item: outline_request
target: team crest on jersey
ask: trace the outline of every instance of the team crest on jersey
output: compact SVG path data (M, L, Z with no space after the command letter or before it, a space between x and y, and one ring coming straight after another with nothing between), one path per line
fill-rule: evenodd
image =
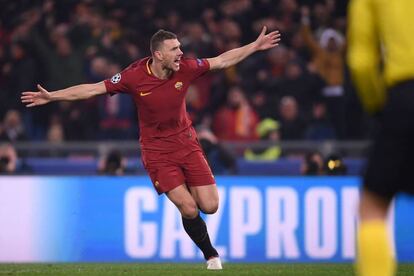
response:
M181 90L183 86L183 83L181 82L177 82L175 83L175 87L177 90Z
M116 74L111 78L111 82L114 84L118 83L121 79L121 75L122 74L118 73Z

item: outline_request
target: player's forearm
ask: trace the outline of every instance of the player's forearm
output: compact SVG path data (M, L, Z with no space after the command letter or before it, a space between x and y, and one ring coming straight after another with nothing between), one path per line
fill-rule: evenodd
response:
M96 94L94 90L95 89L93 84L80 84L82 85L78 85L70 87L64 89L51 92L51 101L59 101L64 100L71 101L87 99L95 95Z
M244 46L227 51L217 57L221 60L220 61L221 68L226 68L236 64L248 57L250 55L257 51L256 41L251 43Z

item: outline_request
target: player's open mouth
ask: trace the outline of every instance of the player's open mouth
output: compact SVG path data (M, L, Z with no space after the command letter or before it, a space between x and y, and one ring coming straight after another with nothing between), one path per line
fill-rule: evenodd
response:
M174 60L174 64L177 66L179 66L180 62L180 58Z

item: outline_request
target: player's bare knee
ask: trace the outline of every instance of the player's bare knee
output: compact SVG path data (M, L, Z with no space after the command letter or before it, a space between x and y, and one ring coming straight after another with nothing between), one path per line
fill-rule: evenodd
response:
M181 214L184 218L188 218L189 219L197 217L198 213L198 209L197 206L195 202L185 202L187 203L183 203L180 209Z
M206 214L213 214L217 212L218 208L218 202L211 202L207 204L205 204L201 207L201 211Z

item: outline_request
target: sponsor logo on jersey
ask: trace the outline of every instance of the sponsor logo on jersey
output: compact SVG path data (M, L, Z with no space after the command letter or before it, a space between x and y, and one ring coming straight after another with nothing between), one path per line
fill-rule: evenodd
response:
M140 96L146 96L151 94L153 92L149 92L141 91L140 94Z
M183 86L183 83L181 82L176 82L175 85L174 85L177 90L181 90Z
M121 75L122 74L118 73L116 74L111 78L111 82L114 84L118 83L121 79Z

